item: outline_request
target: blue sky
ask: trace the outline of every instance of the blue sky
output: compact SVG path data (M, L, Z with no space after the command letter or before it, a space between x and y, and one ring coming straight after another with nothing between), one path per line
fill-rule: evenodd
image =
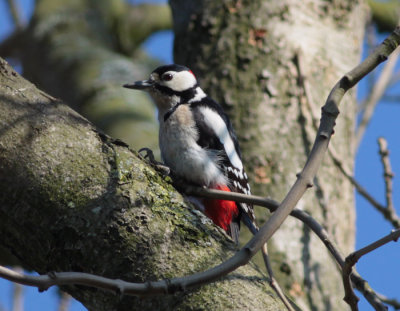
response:
M375 113L357 153L355 174L357 179L379 202L384 203L384 194L383 171L378 152L377 138L381 136L385 137L388 141L393 172L400 175L400 124L399 120L400 114L400 103L382 101L377 107ZM400 278L400 253L399 244L393 242L362 258L356 266L359 272L375 290L389 297L394 297L400 300L400 292L398 282ZM357 248L362 247L389 233L392 228L390 224L363 199L360 195L356 194L357 210L357 225L356 230ZM39 310L44 311L56 310L58 299L55 288L41 294L34 288L25 287L25 311L32 311ZM144 45L145 49L152 55L167 63L172 63L172 44L173 36L170 31L164 31L151 36ZM13 25L8 13L5 0L0 0L0 42L12 32ZM0 311L11 311L11 303L12 283L0 279ZM34 0L18 0L19 5L22 9L24 20L27 21L32 12L34 4ZM399 188L396 174L394 181L394 203L397 208L400 204ZM360 298L359 310L373 310L361 295L357 293ZM363 80L359 86L358 98L364 98L367 85ZM79 302L74 301L68 310L77 311L86 309ZM389 91L390 95L400 94L400 83L396 83ZM131 1L137 3L143 1ZM155 2L166 2L161 0ZM396 70L400 69L398 64Z

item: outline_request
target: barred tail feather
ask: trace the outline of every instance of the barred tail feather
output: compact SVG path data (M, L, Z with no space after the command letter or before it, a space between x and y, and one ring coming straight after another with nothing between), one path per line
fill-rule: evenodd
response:
M254 220L253 221L247 213L242 213L241 216L241 221L243 222L253 235L255 235L258 231L259 229L257 225ZM244 203L239 203L242 204Z
M227 233L232 239L235 243L236 244L240 243L239 242L239 238L240 226L239 222L234 220L234 221L231 222L228 228Z

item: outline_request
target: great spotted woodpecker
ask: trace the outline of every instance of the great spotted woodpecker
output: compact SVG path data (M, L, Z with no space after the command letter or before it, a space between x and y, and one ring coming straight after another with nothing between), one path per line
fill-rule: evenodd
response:
M199 86L196 78L192 71L184 66L173 64L156 68L150 75L149 79L123 85L127 88L147 91L156 103L158 109L159 131L159 144L163 161L171 170L174 175L188 182L208 188L250 194L250 188L241 158L238 140L228 117L219 104L205 94ZM237 244L241 219L248 226L253 233L256 231L255 218L252 205L223 200L192 198L192 202L219 226L225 230Z

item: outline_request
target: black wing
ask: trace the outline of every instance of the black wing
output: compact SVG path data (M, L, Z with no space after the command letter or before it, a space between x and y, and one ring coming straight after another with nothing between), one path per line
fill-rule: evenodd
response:
M221 158L220 167L229 181L229 185L228 185L232 192L251 194L247 175L244 170L244 167L241 171L233 165L230 160L221 141L214 131L212 127L210 127L204 118L201 108L204 107L212 109L218 113L224 121L234 145L235 150L241 162L241 154L237 138L230 121L228 117L220 105L210 98L206 97L201 100L190 104L199 134L197 142L201 147L212 150L216 150ZM242 213L246 214L249 221L243 219L247 226L248 226L247 222L252 223L255 225L255 218L253 209L253 205L243 203L238 204L240 213L238 219L242 218Z

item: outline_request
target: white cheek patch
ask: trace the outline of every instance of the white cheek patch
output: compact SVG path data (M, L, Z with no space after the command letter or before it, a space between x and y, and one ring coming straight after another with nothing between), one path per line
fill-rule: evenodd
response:
M164 85L175 91L179 91L178 92L186 90L194 87L197 83L196 79L192 73L187 71L183 71L177 72L170 71L166 73L169 73L173 75L173 76L172 80L168 81L163 81L163 85Z
M208 126L213 129L214 132L223 146L228 157L233 166L237 168L241 172L243 169L243 165L241 160L239 156L236 151L233 141L230 135L226 125L224 121L219 114L215 112L211 109L206 107L201 107L200 110L203 115L204 115L204 119Z

